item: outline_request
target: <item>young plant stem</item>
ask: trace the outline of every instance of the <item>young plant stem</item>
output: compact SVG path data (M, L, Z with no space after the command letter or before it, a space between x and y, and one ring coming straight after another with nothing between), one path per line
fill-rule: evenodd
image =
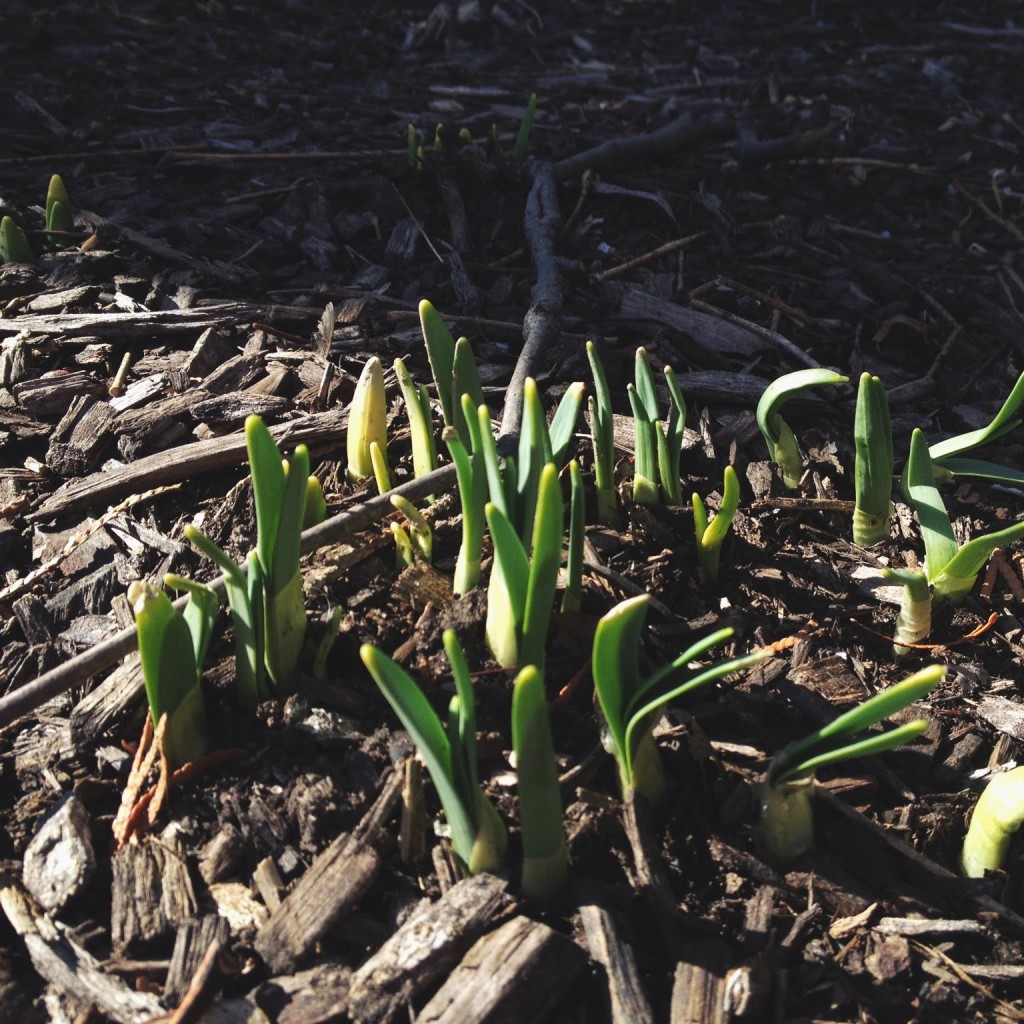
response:
M859 381L854 428L855 454L855 506L853 516L853 541L861 547L869 547L890 537L889 522L893 508L891 499L894 458L888 402L884 387L878 377L863 372Z

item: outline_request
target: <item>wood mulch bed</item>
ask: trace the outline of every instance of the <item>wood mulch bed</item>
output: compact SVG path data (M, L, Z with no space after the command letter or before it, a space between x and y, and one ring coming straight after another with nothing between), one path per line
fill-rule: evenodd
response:
M527 1021L1015 1021L1024 1019L1024 906L1017 844L1004 872L969 882L955 872L966 819L987 776L1021 759L1024 577L1019 552L1000 551L964 605L938 613L929 649L892 664L893 605L877 595L879 569L924 557L916 522L898 495L891 542L865 552L848 541L853 492L852 387L794 402L787 414L808 456L800 492L785 495L767 460L752 409L772 378L811 364L880 375L889 391L898 461L917 425L933 440L986 424L1024 368L1020 74L1024 37L1000 5L805 5L786 0L691 12L673 3L381 5L348 12L316 2L61 4L59 13L8 0L0 49L11 90L0 136L0 211L26 228L38 262L0 267L0 1019L11 1021ZM590 381L583 342L597 340L622 414L636 346L677 370L689 408L683 482L715 505L727 463L740 473L744 496L716 585L697 577L690 510L630 507L620 530L590 526L582 612L555 616L546 668L571 855L571 885L552 908L530 907L518 893L509 673L495 669L483 646L483 597L449 594L460 529L451 468L426 483L411 480L407 423L390 377L393 480L412 494L434 494L435 565L396 570L386 503L344 481L345 414L365 358L404 356L420 381L430 379L415 307L425 296L472 342L501 435L515 435L523 376L537 377L550 407L572 380ZM140 800L154 777L129 779L146 712L126 587L171 571L209 581L217 574L181 538L189 521L241 559L256 532L241 424L258 413L286 448L308 443L333 517L307 538L304 578L314 644L343 609L326 679L247 720L234 705L231 638L218 634L204 680L216 749L136 812L134 839L118 845L111 829L124 795ZM734 627L729 654L778 644L769 662L669 708L655 730L673 783L666 807L620 800L614 766L603 752L587 662L596 621L620 599L652 593L644 657L659 666L711 628ZM482 778L513 832L508 875L460 879L426 781L426 813L410 795L423 780L407 738L356 657L366 640L397 656L443 707L452 691L439 635L455 623L477 673ZM921 665L946 663L946 681L923 706L929 728L908 749L822 774L815 850L785 870L764 862L756 846L757 784L776 750ZM945 495L964 538L1019 519L1021 492L964 482ZM51 173L62 173L76 213L73 237L47 239L39 211ZM540 97L528 164L510 156L529 93ZM1021 469L1020 432L1000 440L990 457ZM424 145L424 167L408 163L407 125ZM633 440L625 414L617 441L628 474Z

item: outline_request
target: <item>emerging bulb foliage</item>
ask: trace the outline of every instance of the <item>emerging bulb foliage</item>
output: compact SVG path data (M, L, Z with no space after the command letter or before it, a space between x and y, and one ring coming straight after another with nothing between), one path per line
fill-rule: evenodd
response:
M893 507L891 499L894 459L889 410L885 390L879 378L863 372L859 381L855 418L854 438L855 444L855 505L853 517L853 541L864 548L886 540L890 537L889 522Z
M1024 767L1017 767L1006 772L994 775L984 789L975 807L961 853L961 869L967 877L982 877L986 871L999 869L1005 860L1012 837L1024 823Z
M48 187L45 205L45 224L47 232L73 232L75 228L69 197L60 174L53 174ZM52 234L51 241L59 241Z
M613 527L620 525L621 518L618 508L615 484L615 464L614 427L611 396L604 370L593 342L588 340L586 348L594 383L594 394L589 398L588 405L592 441L598 522Z
M664 376L670 399L669 415L664 427L659 419L658 398L648 355L645 348L637 348L635 360L635 386L627 386L627 392L634 416L635 460L633 496L635 502L641 504L656 504L659 500L659 480L661 496L668 505L682 505L682 495L679 474L680 455L685 424L685 403L675 375L670 366L664 367Z
M767 444L771 458L779 467L785 486L790 489L798 488L802 472L802 464L796 439L791 429L781 416L781 407L794 395L809 387L846 383L849 378L836 372L820 368L811 368L790 373L779 377L768 386L759 401L756 413L757 422Z
M762 795L759 837L766 856L775 863L786 863L805 853L813 843L813 788L815 771L821 767L894 749L920 734L928 723L919 719L885 732L858 739L851 738L926 696L944 678L944 666L932 665L869 698L824 727L785 748L772 760L767 773Z
M698 565L708 579L714 581L719 575L721 549L726 536L738 509L740 493L737 474L731 465L727 465L724 471L723 496L719 511L709 522L703 501L695 491L692 496L692 502L697 549Z
M376 357L371 357L364 366L357 384L349 411L346 446L347 456L347 477L355 483L364 480L375 474L370 447L374 441L384 450L387 444L386 396L381 361Z
M4 216L0 221L0 262L19 263L35 263L35 258L24 232L10 216Z
M202 670L219 604L217 594L206 586L175 576L167 576L165 582L176 589L187 589L189 597L184 613L178 612L162 589L150 583L135 581L129 586L128 597L137 625L140 660L151 715L154 725L166 714L165 751L172 766L177 767L204 755L209 746L207 719L200 681Z

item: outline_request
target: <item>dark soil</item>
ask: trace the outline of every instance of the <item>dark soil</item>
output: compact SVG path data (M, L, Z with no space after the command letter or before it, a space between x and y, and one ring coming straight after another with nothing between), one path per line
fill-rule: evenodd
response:
M555 617L546 673L569 822L572 888L546 911L510 902L489 928L520 912L582 947L574 981L543 988L529 1013L562 1021L611 1020L608 976L580 908L599 905L636 962L637 986L655 1021L1007 1021L1024 1019L1022 851L1013 848L1005 873L970 883L954 873L968 812L990 770L1021 758L1022 563L1006 550L961 608L938 613L929 649L892 663L893 604L880 603L865 577L924 558L916 523L898 495L891 542L866 552L851 544L853 388L843 387L788 409L809 467L795 502L772 474L752 412L763 387L780 374L814 364L880 375L889 390L898 466L916 425L933 441L987 423L1019 376L1024 348L1020 75L1024 37L1001 5L742 3L693 11L675 3L478 4L344 9L311 1L31 5L7 0L0 50L9 88L0 136L0 211L26 228L38 263L0 267L0 687L5 698L131 624L124 593L131 579L215 575L180 537L193 520L241 559L256 530L244 457L203 463L188 446L237 433L254 410L272 424L324 424L312 445L332 516L368 498L345 482L342 416L365 358L405 356L420 380L430 380L415 307L426 296L471 341L499 418L538 278L551 270L523 230L531 186L551 166L558 197L557 267L562 307L535 306L560 328L532 365L550 406L572 380L590 381L583 342L597 340L622 414L637 345L678 372L689 406L683 489L716 499L727 463L743 480L743 502L715 585L698 578L689 509L629 509L622 531L588 528L600 571L587 572L582 614ZM269 890L296 885L340 835L358 829L411 749L355 653L368 640L397 655L443 708L451 690L439 629L455 618L478 676L481 776L513 829L508 892L518 892L513 771L508 761L511 676L487 661L480 598L425 600L423 579L398 574L385 521L308 556L307 599L315 645L335 607L344 611L327 678L249 722L233 705L231 637L219 634L205 681L218 749L232 752L177 786L136 847L174 852L194 902L154 925L124 932L125 892L110 830L146 711L137 675L99 712L83 701L111 667L25 715L0 733L0 1018L7 1020L148 1020L154 1013L85 986L85 960L127 994L151 993L173 1011L194 972L171 959L185 932L246 892L183 1020L216 998L240 1020L347 1020L350 977L422 900L436 900L455 880L432 829L423 858L400 858L396 798L383 805L374 874L351 908L283 971L260 952ZM601 753L587 660L595 622L617 602L644 589L654 596L644 656L658 666L713 628L734 627L729 654L780 643L768 664L670 708L657 730L673 786L665 808L621 807L613 763ZM786 870L763 863L755 842L756 784L775 750L932 660L948 665L946 681L922 709L929 729L899 754L821 773L817 849ZM27 844L67 793L82 805L96 860L71 901L28 928L15 912ZM968 482L944 492L964 538L1018 519L1021 492ZM63 175L77 218L73 237L47 239L40 212L51 173ZM436 573L450 578L460 534L455 502L434 509ZM395 387L389 456L397 484L412 477L406 421ZM514 137L531 91L540 97L528 164L512 160ZM674 138L625 149L594 147L676 124ZM985 456L1022 469L1020 434L1010 434ZM408 998L411 1020L433 996L451 966ZM81 951L70 981L42 953ZM424 145L424 167L409 166L407 125ZM703 1008L686 980L696 976L714 995ZM526 1012L512 997L493 1020ZM683 329L677 310L708 314Z

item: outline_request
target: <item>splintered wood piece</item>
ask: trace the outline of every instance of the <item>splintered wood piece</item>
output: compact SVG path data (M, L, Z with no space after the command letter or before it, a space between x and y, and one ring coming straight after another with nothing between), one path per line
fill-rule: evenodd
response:
M102 969L99 962L67 936L62 925L36 910L23 890L6 871L0 874L0 907L16 933L21 937L36 972L63 997L84 1012L91 1008L118 1024L143 1024L162 1014L164 1009L154 995L135 991L119 978Z
M97 461L104 445L109 440L108 431L114 419L114 413L110 404L96 400L92 395L79 395L73 401L51 435L45 461L51 471L63 477L78 477L88 472Z
M99 395L103 393L102 385L93 375L83 370L55 370L31 379L24 380L13 386L12 391L20 407L32 415L42 419L62 415L76 398L86 394ZM0 325L7 322L0 320Z
M348 1016L358 1024L386 1024L396 1019L413 998L450 969L470 946L511 902L506 895L507 882L492 875L483 874L457 882L439 901L420 907L400 928L354 975L349 995Z
M210 948L216 944L218 949L224 947L228 943L230 932L227 920L216 914L207 914L184 922L179 926L164 988L164 995L169 1005L177 1006L185 997Z
M619 935L612 917L604 908L595 904L580 905L580 913L591 957L606 969L610 1007L610 1020L615 1024L653 1024L655 1019L643 988L632 949Z
M44 500L28 519L46 519L83 506L101 506L128 493L187 480L201 474L233 467L244 463L247 457L245 436L239 433L230 436L191 443L146 457L127 465L112 467L78 480L70 481ZM348 410L333 409L323 413L315 414L271 428L271 434L286 453L302 442L312 448L338 445L343 436Z
M277 1024L333 1024L344 1017L346 1001L351 974L350 969L336 962L319 962L312 968L289 975L269 979L249 997Z
M727 1024L731 1017L726 1008L726 977L729 961L729 950L724 942L712 941L702 945L700 952L688 957L677 964L674 980L670 1014L671 1024Z
M478 940L416 1019L417 1024L472 1024L485 1021L489 1024L519 1024L523 1021L539 1024L562 1002L586 959L581 949L571 941L543 924L518 915L493 932Z
M111 937L115 951L122 953L142 946L166 935L195 914L197 905L181 842L167 830L158 840L150 836L124 846L115 853L112 863Z
M712 354L731 353L750 355L772 346L770 341L747 329L705 312L701 312L665 300L635 288L625 290L619 314L625 319L648 320L663 324L684 333L703 349Z
M288 973L313 950L316 944L341 918L350 913L376 880L382 863L380 829L400 800L402 776L392 771L377 800L352 834L341 834L315 861L261 929L255 941L256 950L274 974Z
M178 309L154 311L103 313L60 313L16 316L0 320L0 334L17 334L25 330L31 334L54 335L67 339L83 336L125 341L146 340L156 344L157 337L168 340L168 336L181 332L193 333L217 326L242 323L258 318L261 314L261 306L229 302L197 309Z

